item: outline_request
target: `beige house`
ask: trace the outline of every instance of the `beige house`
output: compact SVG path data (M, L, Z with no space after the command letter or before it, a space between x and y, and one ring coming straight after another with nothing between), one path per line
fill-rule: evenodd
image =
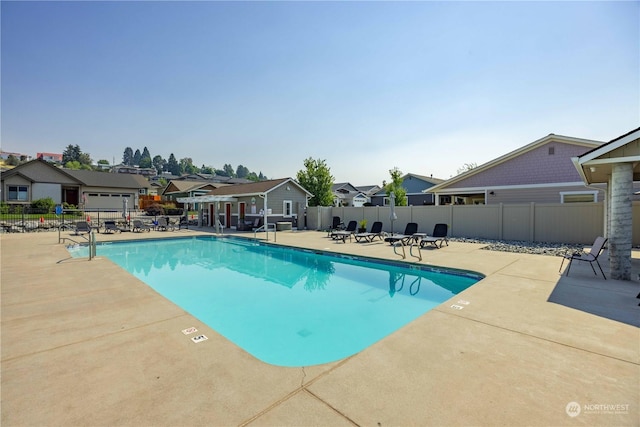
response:
M150 186L149 182L141 175L117 174L85 170L72 170L57 167L43 160L36 159L18 166L1 174L0 180L2 201L6 203L27 205L36 200L49 197L57 204L67 203L83 209L100 210L122 209L123 200L127 200L128 208L135 209L139 204L139 195L146 195Z

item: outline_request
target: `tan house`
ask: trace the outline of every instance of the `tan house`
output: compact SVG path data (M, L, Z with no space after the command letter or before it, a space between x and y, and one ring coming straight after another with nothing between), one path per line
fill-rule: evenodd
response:
M139 195L146 195L150 186L149 182L141 175L117 174L85 170L72 170L57 167L46 161L35 159L2 173L0 181L2 201L6 203L27 205L36 200L49 197L57 204L67 203L83 209L102 210L121 209L125 198L130 209L136 209L139 205Z

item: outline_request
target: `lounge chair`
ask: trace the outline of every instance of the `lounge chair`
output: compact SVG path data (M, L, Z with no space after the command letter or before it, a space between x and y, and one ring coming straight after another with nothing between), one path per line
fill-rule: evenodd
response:
M418 230L418 223L409 222L406 226L403 234L395 234L387 235L384 239L385 242L388 242L393 245L395 243L400 242L405 245L408 245L411 241L415 239L414 234L416 234Z
M393 246L394 252L398 255L402 256L403 259L406 258L405 246L410 246L410 254L422 261L422 256L420 251L418 249L418 255L413 255L412 249L415 242L416 244L416 236L414 236L418 230L418 223L408 223L406 226L403 234L397 234L387 235L384 239L384 241L390 243L391 246ZM397 252L396 248L399 246L402 248L402 253Z
M335 231L331 233L331 238L334 240L342 240L345 244L348 237L351 242L351 237L355 232L357 228L357 221L353 220L348 223L346 229L342 230Z
M597 276L596 271L593 266L594 261L598 266L605 280L607 279L599 263L598 258L600 254L601 254L608 239L600 236L595 239L595 240L589 252L589 253L580 252L574 253L568 253L564 255L559 271L560 273L565 260L568 259L569 263L566 272L566 276L568 276L571 265L574 260L580 261L584 261L589 262L592 269L595 275Z
M428 235L420 236L420 247L422 248L430 244L437 248L441 248L444 242L448 246L448 224L439 223L434 226L433 234L430 236Z
M104 233L113 233L125 231L129 230L118 227L115 221L105 221L103 225L104 225Z
M175 229L173 224L171 223L167 217L159 217L157 221L157 223L156 230L165 231L171 230L172 231Z
M133 226L132 231L135 232L141 232L145 231L149 232L151 231L151 227L140 220L133 220Z
M344 222L342 222L340 217L338 216L334 216L332 220L332 225L328 228L326 229L327 233L327 236L331 236L331 234L335 231L343 230L345 229Z
M75 224L75 233L76 235L80 235L84 233L91 233L92 227L87 221L77 221Z
M356 240L356 242L360 242L361 240L367 242L373 242L374 238L379 237L382 241L383 237L383 232L382 230L383 226L383 222L377 221L372 224L371 230L369 232L359 233L354 234L353 236Z

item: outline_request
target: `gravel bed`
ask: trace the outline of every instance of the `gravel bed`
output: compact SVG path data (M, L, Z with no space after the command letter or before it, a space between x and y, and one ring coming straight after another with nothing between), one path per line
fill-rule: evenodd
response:
M524 253L554 256L562 256L568 252L579 252L583 250L585 246L580 244L568 244L540 242L514 241L505 241L486 239L462 238L451 238L448 240L459 242L487 244L482 249L487 250L518 253Z

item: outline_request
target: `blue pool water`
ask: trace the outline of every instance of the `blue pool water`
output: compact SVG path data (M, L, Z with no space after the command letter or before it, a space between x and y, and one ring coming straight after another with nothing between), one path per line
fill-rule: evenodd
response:
M199 238L136 241L98 245L96 255L109 258L167 298L260 360L278 366L307 366L335 361L357 353L480 280L482 276L475 273L439 271L402 266L394 263L382 263L248 242L240 239L203 237ZM88 256L88 248L69 249L73 256Z

